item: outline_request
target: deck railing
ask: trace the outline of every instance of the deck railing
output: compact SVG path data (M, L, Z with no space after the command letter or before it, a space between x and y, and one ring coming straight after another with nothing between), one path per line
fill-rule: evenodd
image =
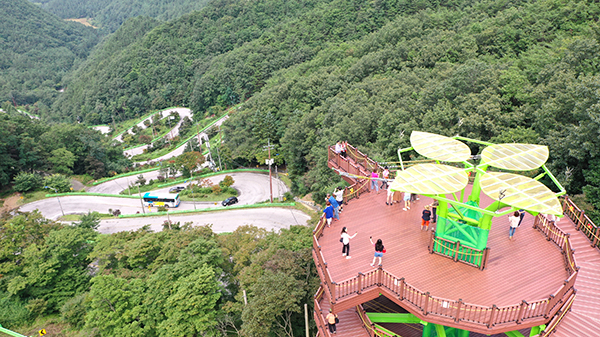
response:
M355 182L344 189L343 197L344 203L355 198L359 198L361 194L369 191L369 180L361 177L366 177L370 174L360 163L354 160L360 152L349 145L348 148L353 150L349 151L348 157L352 159L352 161L344 158L336 153L335 152L333 147L329 147L328 152L328 160L335 164L335 168L339 169L351 175L355 176L353 179ZM366 161L371 165L371 160ZM365 160L361 161L365 162Z
M577 266L570 238L570 234L566 233L556 225L554 221L551 221L542 215L539 215L534 218L533 228L537 228L541 233L545 235L548 241L551 241L560 248L565 260L565 267L569 275L576 274L579 269Z
M580 231L590 240L591 246L600 249L600 227L593 223L585 213L585 211L581 209L566 195L563 200L563 206L564 214L572 220L575 226L576 230Z
M319 287L316 294L314 296L314 319L317 326L318 331L318 335L325 337L330 336L327 324L325 320L325 316L321 308L320 303L323 298L323 288Z
M437 237L434 230L432 230L430 235L429 252L435 254L447 257L452 259L456 262L458 261L478 268L482 270L486 267L489 254L489 247L481 250L471 247L465 245L461 245L460 241L456 241L447 240L443 238Z

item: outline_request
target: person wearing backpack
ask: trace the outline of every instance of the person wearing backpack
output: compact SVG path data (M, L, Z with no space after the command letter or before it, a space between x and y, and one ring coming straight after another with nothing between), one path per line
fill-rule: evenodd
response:
M336 334L336 324L339 323L339 319L337 315L335 314L333 314L332 309L329 309L329 313L326 317L327 323L328 321L329 329L330 333L335 334Z

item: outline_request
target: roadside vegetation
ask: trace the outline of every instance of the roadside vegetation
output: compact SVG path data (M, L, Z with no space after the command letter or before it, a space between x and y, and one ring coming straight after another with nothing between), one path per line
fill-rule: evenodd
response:
M0 320L3 326L29 335L44 327L47 331L64 336L189 336L202 334L206 336L226 336L233 335L266 336L285 327L294 336L303 334L303 303L312 304L313 296L319 284L311 254L311 229L307 226L294 226L276 233L250 226L243 226L231 233L217 235L207 226L198 227L179 223L164 223L162 232L152 232L146 227L133 231L100 236L94 230L100 220L97 212L84 215L71 226L66 226L43 218L39 213L33 212L0 219L0 230L11 243L0 246L0 271L3 276L0 280ZM248 305L244 307L242 290L246 290ZM313 323L311 334L317 332ZM266 288L270 296L265 298Z

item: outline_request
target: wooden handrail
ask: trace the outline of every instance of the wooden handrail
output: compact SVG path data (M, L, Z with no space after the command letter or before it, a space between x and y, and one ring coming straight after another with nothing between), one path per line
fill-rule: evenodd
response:
M600 250L600 227L593 223L585 213L585 211L581 209L566 195L563 199L563 207L564 215L571 219L575 226L575 229L583 232L590 242L591 246L596 248Z

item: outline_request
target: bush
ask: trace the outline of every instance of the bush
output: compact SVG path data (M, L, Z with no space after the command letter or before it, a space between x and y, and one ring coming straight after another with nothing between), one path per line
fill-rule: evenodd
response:
M32 318L36 318L42 315L43 315L47 308L47 301L43 299L34 299L30 300L26 306L26 307L29 311L31 314Z
M163 212L167 211L167 208L164 206L158 206L157 208L158 212Z
M71 188L71 183L69 178L63 175L59 174L54 174L44 178L44 186L48 187L53 191L58 193L62 193L69 192Z
M23 303L19 300L13 297L9 297L8 293L0 293L0 321L3 326L7 328L13 328L27 324L29 320L29 312Z
M137 180L134 182L140 186L144 186L146 182L146 180L142 174L141 174L137 176Z
M60 310L61 318L64 322L69 323L72 327L79 328L84 327L86 310L85 306L86 298L87 294L81 294L70 299L64 303Z
M26 192L34 190L42 186L43 178L38 174L34 173L30 173L20 172L14 179L14 185L13 189L18 192Z
M232 177L228 175L226 175L223 180L218 184L222 186L220 187L229 187L233 185L234 183L234 181Z
M212 187L212 193L216 195L218 195L222 192L222 188L218 185L216 185Z
M117 216L121 215L121 211L118 209L117 209L112 212L113 216L117 217Z

